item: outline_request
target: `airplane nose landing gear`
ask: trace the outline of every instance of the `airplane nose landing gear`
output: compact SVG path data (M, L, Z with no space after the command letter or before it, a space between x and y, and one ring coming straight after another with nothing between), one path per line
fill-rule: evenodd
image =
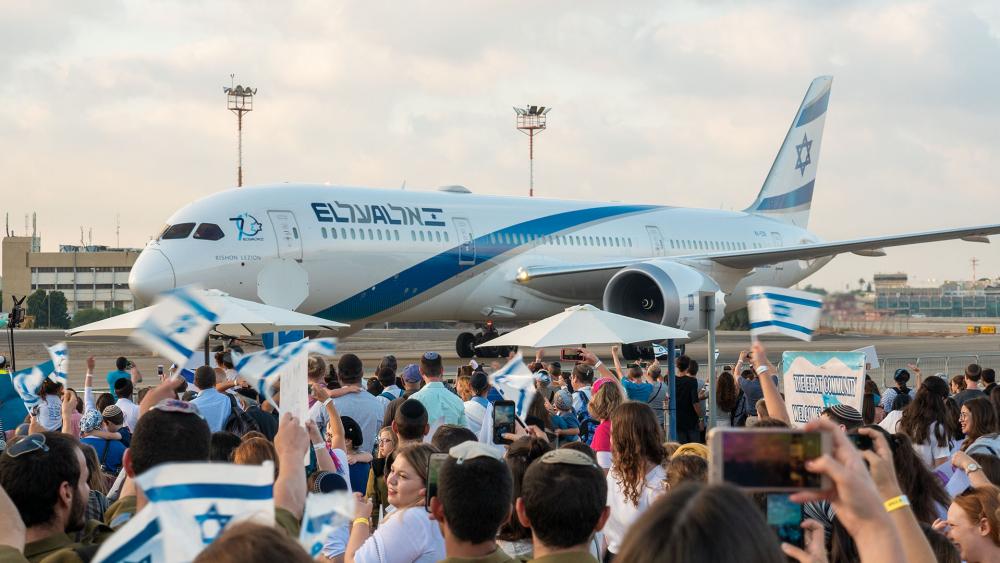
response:
M506 346L494 347L476 348L477 345L487 342L500 336L501 335L494 326L492 321L487 321L481 328L479 332L474 333L468 332L464 332L459 335L456 340L456 351L459 357L464 358L470 358L477 357L484 358L507 357L512 351L516 351L517 347Z

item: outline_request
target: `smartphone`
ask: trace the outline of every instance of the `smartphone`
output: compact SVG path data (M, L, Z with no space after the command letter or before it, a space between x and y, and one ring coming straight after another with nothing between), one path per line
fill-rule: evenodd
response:
M832 486L826 476L809 472L805 468L806 461L817 458L831 451L831 436L824 432L807 432L802 430L785 428L716 428L709 433L710 462L709 467L710 483L730 483L749 492L794 492L804 490L827 490Z
M504 400L499 400L494 403L493 432L493 441L497 444L509 444L513 442L502 437L503 433L514 433L515 427L514 428L516 418L514 401Z
M428 475L425 499L425 509L430 512L430 505L431 499L437 495L440 472L442 466L444 462L448 457L448 453L435 453L430 456L428 468Z
M791 501L788 494L768 494L766 504L766 518L768 524L776 534L779 540L804 549L805 545L805 534L801 526L803 519L803 509L802 505Z
M130 369L129 370L133 368L135 364L130 360L128 360L126 365L126 369Z
M565 361L569 361L578 362L583 361L583 355L577 349L571 348L562 348L560 356L561 360Z
M164 373L164 366L162 365L158 365L157 367L157 371L158 375L162 376Z
M869 436L855 432L846 434L848 438L858 450L874 450L873 439Z

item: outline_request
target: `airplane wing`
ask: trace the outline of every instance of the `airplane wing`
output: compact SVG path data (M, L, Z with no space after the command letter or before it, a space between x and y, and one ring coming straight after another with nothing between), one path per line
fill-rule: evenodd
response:
M945 229L885 236L772 248L672 256L666 259L680 261L709 260L726 267L737 269L747 269L794 260L808 260L850 252L868 256L882 256L884 248L930 242L959 239L974 242L989 242L988 235L1000 234L1000 224ZM526 283L541 278L571 274L595 273L619 269L651 258L622 260L588 264L572 265L534 266L522 268L517 275L517 282Z

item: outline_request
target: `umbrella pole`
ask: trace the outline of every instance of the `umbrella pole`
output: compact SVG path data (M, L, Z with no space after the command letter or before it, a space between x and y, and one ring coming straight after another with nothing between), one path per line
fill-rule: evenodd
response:
M669 441L677 441L676 416L676 360L675 339L667 339L668 383L669 400L668 417L668 431Z
M205 338L204 355L204 365L209 366L209 346L210 338L207 334Z

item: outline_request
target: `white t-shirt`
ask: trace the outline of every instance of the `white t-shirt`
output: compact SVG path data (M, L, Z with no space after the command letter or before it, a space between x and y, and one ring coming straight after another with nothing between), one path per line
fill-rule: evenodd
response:
M627 531L646 509L666 491L665 482L666 474L662 465L657 465L645 475L643 487L640 492L637 506L633 506L625 496L615 477L613 468L607 475L608 497L607 504L610 508L610 515L603 530L608 543L608 549L613 553L618 553Z
M420 507L415 507L396 511L384 519L374 533L355 554L355 563L435 563L446 557L444 540L437 522L432 520L427 512Z
M123 411L125 425L128 429L134 433L140 410L139 406L129 399L123 398L119 398L115 404Z
M464 402L464 406L468 428L474 433L479 435L486 412L488 403L484 406L478 398L474 398Z
M938 442L936 436L940 424L935 422L930 428L928 442L918 444L914 442L913 447L917 454L924 462L927 467L933 470L935 466L934 459L949 459L952 446L950 438L944 446L937 446ZM902 410L895 410L888 413L884 419L879 423L880 427L893 434L897 433L902 416Z
M62 405L60 397L56 395L48 394L38 403L39 409L37 420L47 431L59 432L62 427Z

